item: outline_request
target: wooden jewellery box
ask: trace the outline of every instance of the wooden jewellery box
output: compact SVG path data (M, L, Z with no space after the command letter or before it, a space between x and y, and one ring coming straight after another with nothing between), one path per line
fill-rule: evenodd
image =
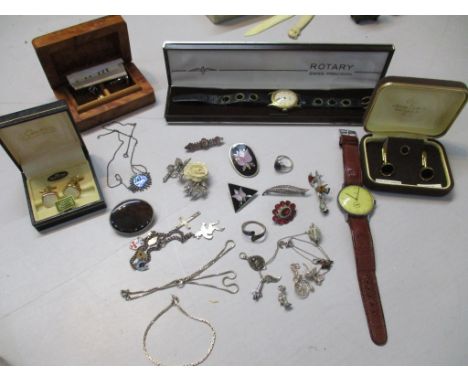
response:
M0 117L0 142L10 157L19 169L22 177L32 225L39 231L106 207L101 191L86 148L77 130L66 103L62 101L57 101L52 103Z
M377 82L385 75L394 51L393 45L268 43L202 43L166 42L163 47L168 81L165 115L166 121L177 123L277 123L288 124L295 123L308 124L312 123L327 124L362 124L363 116Z
M32 43L49 82L57 98L67 102L76 125L80 131L88 129L155 102L154 90L136 66L132 63L132 59L127 25L121 16L107 16L44 35L33 39Z
M444 146L435 139L445 134L462 110L467 100L468 94L466 85L460 82L404 77L386 77L379 82L373 95L364 120L364 129L370 133L362 138L360 145L364 182L370 188L386 191L441 196L450 192L455 185Z

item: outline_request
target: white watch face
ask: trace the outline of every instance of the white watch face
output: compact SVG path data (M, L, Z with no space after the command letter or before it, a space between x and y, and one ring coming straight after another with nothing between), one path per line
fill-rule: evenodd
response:
M290 90L278 90L273 92L271 96L271 104L269 105L279 108L283 110L287 110L294 107L298 106L298 101L299 101L298 97L296 93Z

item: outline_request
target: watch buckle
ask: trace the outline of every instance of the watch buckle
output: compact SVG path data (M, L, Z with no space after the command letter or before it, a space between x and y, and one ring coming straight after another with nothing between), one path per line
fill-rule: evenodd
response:
M340 135L343 136L356 136L357 138L357 133L355 131L346 129L340 129L339 132L340 130Z

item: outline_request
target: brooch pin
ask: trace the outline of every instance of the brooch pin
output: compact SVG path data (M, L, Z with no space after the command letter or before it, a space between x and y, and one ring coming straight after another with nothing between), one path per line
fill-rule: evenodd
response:
M315 170L315 175L309 174L308 179L309 183L315 191L319 200L319 206L320 210L323 214L327 214L329 212L328 208L326 204L327 196L329 194L330 190L329 186L322 181L322 176Z
M185 149L189 152L193 152L199 150L206 150L212 147L216 146L220 146L224 144L223 139L222 137L217 136L215 137L210 139L204 138L197 142L190 143L185 146Z
M254 199L257 195L257 190L252 189L245 187L239 186L234 184L228 183L228 185L234 209L236 213L243 208Z
M163 179L164 184L170 178L178 178L181 182L185 184L184 189L186 195L191 197L192 201L206 196L208 192L208 179L209 173L206 164L199 162L190 162L190 158L184 161L177 157L174 163L167 166L167 173Z
M259 170L258 163L255 155L250 147L245 144L241 143L237 143L232 146L230 150L230 156L231 162L234 168L238 174L244 177L253 177L257 175Z
M280 203L276 204L274 210L272 211L273 215L272 220L276 223L280 225L287 224L293 220L296 215L296 205L287 200L285 201L281 201Z
M305 194L309 191L308 189L300 188L295 186L287 185L280 185L269 188L262 193L262 195L267 195L288 196L308 196Z

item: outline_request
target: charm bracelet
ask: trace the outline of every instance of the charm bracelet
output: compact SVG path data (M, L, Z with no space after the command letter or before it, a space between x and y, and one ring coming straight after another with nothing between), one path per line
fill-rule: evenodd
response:
M179 224L167 233L152 231L150 231L144 238L138 237L131 242L130 249L136 251L130 260L130 265L134 270L145 271L148 269L148 264L151 260L151 252L161 250L169 243L173 241L179 241L181 244L192 238L201 239L202 237L208 240L211 240L215 231L223 231L224 228L218 226L219 222L203 223L200 228L196 233L190 232L184 232L181 230L184 226L189 228L188 223L200 215L200 212L196 212L187 219L179 218Z
M170 310L170 309L175 307L180 312L188 318L206 325L210 328L212 334L208 350L203 357L199 360L191 363L185 364L182 366L196 366L204 362L208 358L212 351L214 347L216 339L216 332L214 328L207 320L199 318L193 316L188 313L181 307L179 299L177 296L172 295L172 299L170 304L151 320L144 333L143 338L143 350L146 357L154 364L158 366L162 365L160 361L159 361L149 354L147 347L147 337L150 330L157 320Z

